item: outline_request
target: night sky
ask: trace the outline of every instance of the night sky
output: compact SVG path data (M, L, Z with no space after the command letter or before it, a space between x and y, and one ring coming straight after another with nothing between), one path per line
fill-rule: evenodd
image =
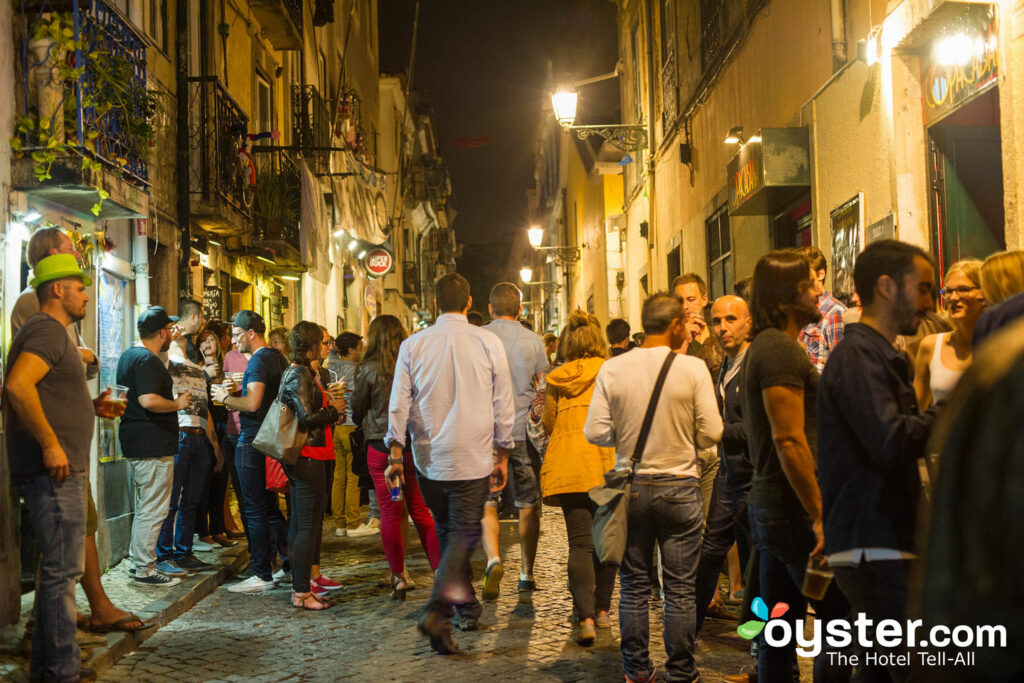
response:
M491 285L504 279L516 280L526 242L525 230L529 223L526 192L533 184L533 139L542 116L550 117L549 93L545 89L549 60L556 78L563 73L576 80L611 71L617 58L615 4L609 0L421 0L413 88L433 110L432 119L452 181L457 214L454 225L459 242L466 246L458 268L471 282L476 307L486 313L486 299ZM381 71L392 73L408 69L415 0L379 0ZM614 81L580 91L581 120L587 113L587 97L594 107L600 95L604 95L602 106L607 109L608 93L618 94ZM467 138L493 139L478 147L466 148Z

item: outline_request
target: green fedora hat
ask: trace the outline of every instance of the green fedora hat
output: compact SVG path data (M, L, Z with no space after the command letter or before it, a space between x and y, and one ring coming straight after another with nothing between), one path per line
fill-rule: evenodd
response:
M45 283L50 281L72 277L79 277L87 287L92 284L92 278L82 270L74 254L57 254L46 257L35 264L34 277L29 283L31 287L36 288Z

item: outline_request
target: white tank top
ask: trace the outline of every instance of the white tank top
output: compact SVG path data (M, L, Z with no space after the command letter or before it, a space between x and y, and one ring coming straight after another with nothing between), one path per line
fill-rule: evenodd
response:
M930 389L932 396L932 402L935 403L946 398L959 381L963 371L950 369L941 363L941 350L950 333L941 333L937 339L929 367Z

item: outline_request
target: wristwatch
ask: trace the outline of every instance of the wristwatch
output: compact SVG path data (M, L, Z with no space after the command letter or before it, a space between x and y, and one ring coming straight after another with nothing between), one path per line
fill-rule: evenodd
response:
M394 459L393 459L389 457L388 460L388 464L393 466L394 465L399 465L404 463L404 458Z

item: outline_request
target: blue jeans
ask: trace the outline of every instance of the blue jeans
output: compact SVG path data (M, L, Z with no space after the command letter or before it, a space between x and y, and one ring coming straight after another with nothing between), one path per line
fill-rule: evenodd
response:
M208 475L213 465L209 443L206 436L179 430L178 450L174 457L174 472L169 511L162 526L157 544L157 561L182 560L192 553L193 533Z
M701 541L703 511L697 478L662 475L636 475L631 486L629 506L629 529L626 549L620 571L620 648L625 672L632 680L647 680L654 672L649 653L649 602L651 595L650 568L655 543L660 548L665 599L664 618L664 638L667 655L665 681L692 681L698 678L693 652L695 637L695 576Z
M76 679L81 669L81 653L76 641L76 614L75 585L84 572L85 550L86 489L88 482L84 474L69 477L57 485L48 474L40 474L16 483L19 495L24 499L41 554L40 575L34 610L35 625L32 642L31 678L62 681Z
M255 435L243 435L240 438L235 450L242 501L249 539L249 550L251 557L253 574L266 581L272 580L271 561L273 556L272 547L272 539L278 539L283 543L287 535L287 524L276 503L277 494L268 494L266 487L266 456L255 449L251 443Z
M741 563L745 563L750 547L747 531L740 525L736 523L736 516L741 510L748 496L748 491L735 491L726 482L724 473L721 468L716 476L704 532L696 578L697 631L700 631L708 607L718 589L718 577L724 560L734 541L736 540Z
M759 569L760 595L770 609L782 601L790 606L784 618L791 623L798 620L803 625L808 600L801 591L809 555L815 544L812 520L803 510L791 510L758 507L752 504L748 507L752 536L759 550ZM799 681L794 639L788 646L773 648L768 645L763 634L758 637L758 682L765 683ZM812 601L822 633L826 633L828 622L833 619L847 619L850 607L837 584L834 580L822 601ZM831 664L827 645L814 661L814 680L818 683L841 682L850 681L850 667Z

